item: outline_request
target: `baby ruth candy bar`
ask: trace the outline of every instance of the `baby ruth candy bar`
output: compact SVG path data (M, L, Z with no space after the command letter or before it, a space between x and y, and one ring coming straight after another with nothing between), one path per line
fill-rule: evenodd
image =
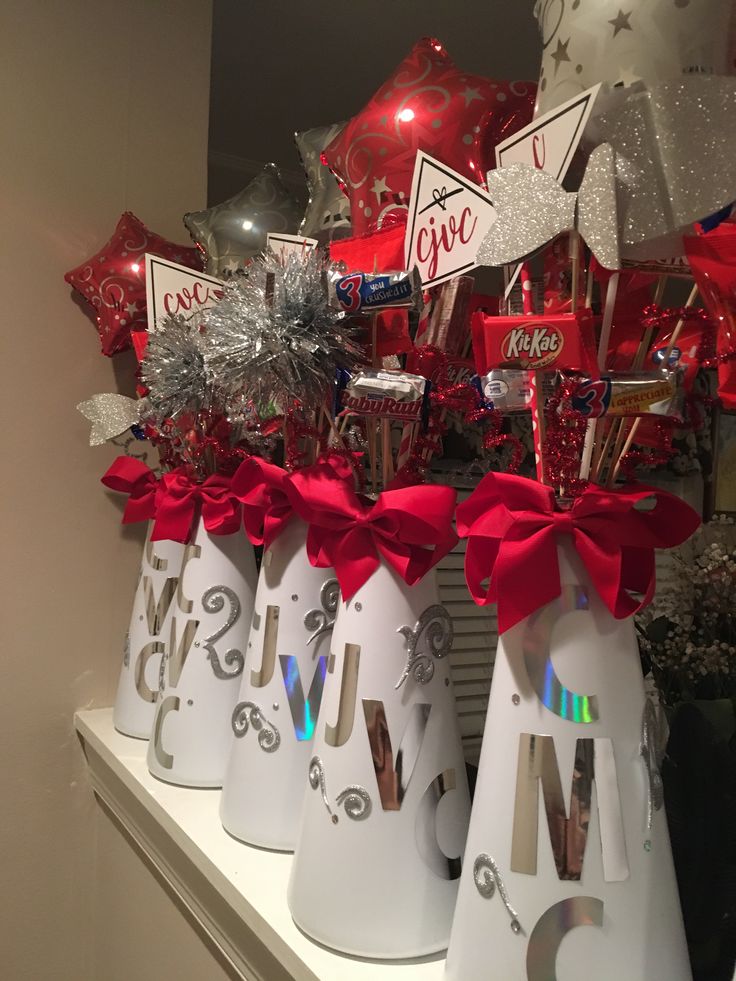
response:
M587 310L574 314L563 314L549 317L539 316L489 316L477 311L472 318L473 349L477 371L481 376L494 368L518 368L528 370L562 370L584 373L590 377L598 377L593 318Z

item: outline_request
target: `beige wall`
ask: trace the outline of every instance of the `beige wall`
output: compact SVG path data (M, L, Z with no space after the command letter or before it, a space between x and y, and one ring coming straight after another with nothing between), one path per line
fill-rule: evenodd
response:
M154 229L173 239L185 240L180 214L205 202L211 4L204 0L4 0L0 4L0 281L0 396L2 597L0 615L0 978L12 981L148 981L154 965L171 965L155 977L214 981L225 976L179 912L92 799L71 717L77 707L111 703L139 552L135 536L120 533L117 506L103 492L97 480L114 454L109 448L89 449L87 424L74 409L89 394L130 386L130 373L99 355L95 329L72 301L62 274L97 249L109 236L122 210L130 209ZM95 931L105 936L95 950Z

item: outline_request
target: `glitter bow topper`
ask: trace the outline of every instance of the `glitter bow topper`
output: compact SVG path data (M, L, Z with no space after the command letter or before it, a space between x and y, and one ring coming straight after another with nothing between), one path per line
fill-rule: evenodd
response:
M604 144L592 152L579 192L567 192L550 173L519 162L488 173L489 194L497 211L497 217L487 233L477 253L478 264L500 267L528 256L562 233L572 229L578 230L603 267L613 269L620 268L614 153L610 145Z
M78 404L76 409L91 422L90 446L102 445L105 441L115 438L140 422L142 402L116 393L103 393L94 395L89 399Z
M696 74L644 86L643 82L627 90L614 89L597 101L596 109L585 134L592 144L609 143L615 152L620 239L623 257L634 260L667 258L683 253L681 236L699 222L736 200L736 174L732 165L736 149L736 79L732 77Z
M736 200L736 181L731 164L736 147L736 80L723 77L688 77L638 89L608 93L603 110L588 124L588 134L599 144L591 154L578 194L568 194L549 175L519 163L488 174L488 191L499 214L481 246L477 256L479 264L502 265L527 256L561 233L576 227L603 267L612 269L621 267L621 258L634 260L666 258L683 252L682 236L700 221Z

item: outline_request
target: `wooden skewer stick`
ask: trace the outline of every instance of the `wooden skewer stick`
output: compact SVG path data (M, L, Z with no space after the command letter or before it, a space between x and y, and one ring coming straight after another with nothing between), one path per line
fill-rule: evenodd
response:
M653 303L658 306L661 305L662 300L666 286L668 276L664 274L659 277L653 299Z
M621 465L623 459L629 451L637 432L642 417L636 417L633 421L631 428L621 449L617 457L614 452L615 464L612 465L607 485L612 486L614 485L619 473Z
M611 445L615 439L618 428L617 423L620 421L612 418L610 427L605 440L598 452L592 480L600 484L602 475Z
M638 426L638 418L634 419L632 427L627 436L628 418L621 418L617 429L617 433L608 468L608 475L606 481L606 486L612 486L618 471L620 461L624 446L628 447Z
M666 350L662 360L662 366L665 370L669 363L669 358L683 328L686 319L683 316L677 323L672 333ZM698 295L698 287L696 283L693 287L686 302L685 306L690 308L695 302Z
M604 311L598 348L598 366L600 372L604 372L609 345L620 275L617 270L611 276L608 281ZM588 479L590 472L598 420L590 419L587 424L580 470L580 479Z
M571 312L576 314L578 307L578 301L580 274L580 237L577 231L573 230L570 232L569 245L569 249L572 269L571 280Z
M597 482L602 463L604 448L610 436L610 431L612 427L612 421L601 417L599 424L596 428L596 438L593 450L589 479ZM608 424L608 430L605 429Z
M370 465L372 494L377 495L377 420L373 418L367 421L369 461ZM376 370L380 368L380 361L378 357L377 346L378 314L374 313L371 317L371 346L372 367ZM377 272L377 258L374 258L373 269L374 276Z
M641 421L641 417L636 417L625 441L621 448L615 447L613 457L614 462L611 468L608 481L609 487L614 484L620 471L622 461L630 449ZM666 370L672 350L677 341L685 323L685 317L682 317L677 323L670 337L669 342L662 359L662 365ZM684 306L689 307L695 303L698 295L698 286L694 285Z
M367 419L368 439L368 446L371 476L371 488L374 495L377 493L377 422L375 417Z
M594 284L593 267L592 260L588 265L586 276L585 307L589 309L592 307L592 300Z
M326 421L330 429L332 438L334 443L340 446L341 449L345 449L345 445L342 436L335 423L327 406L323 404L321 408L321 415Z
M638 348L632 364L632 370L641 370L644 365L647 353L651 345L656 325L652 324L645 331ZM659 279L654 293L653 302L656 306L660 306L666 286L667 276L663 275Z
M391 438L391 428L389 419L385 418L381 420L382 454L382 489L386 489L393 477L393 468Z

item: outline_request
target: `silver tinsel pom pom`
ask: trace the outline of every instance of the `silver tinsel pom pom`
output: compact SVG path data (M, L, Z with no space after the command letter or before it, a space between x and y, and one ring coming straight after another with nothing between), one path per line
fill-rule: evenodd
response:
M141 364L141 381L149 389L142 417L158 427L167 419L174 419L183 412L197 412L205 406L209 395L201 335L198 329L198 319L191 322L181 316L168 317L154 330L150 331L144 358Z
M330 308L323 279L324 261L315 249L306 255L290 254L284 264L271 252L256 257L242 275L227 282L222 300L203 314L205 358L208 376L235 397L246 397L261 406L273 401L282 411L292 400L297 400L306 408L316 408L322 403L339 368L353 369L365 360L363 349L356 341L357 329L350 327L343 314Z

